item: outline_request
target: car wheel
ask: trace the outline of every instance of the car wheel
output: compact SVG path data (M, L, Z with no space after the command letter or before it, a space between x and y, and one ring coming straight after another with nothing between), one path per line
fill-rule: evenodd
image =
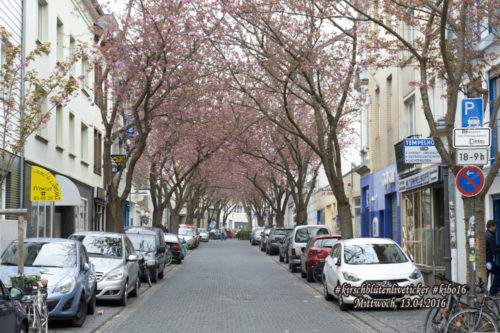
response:
M85 321L86 320L87 312L86 306L85 295L81 294L76 314L75 315L72 319L71 322L72 326L77 327L81 327Z
M289 263L289 268L292 273L295 273L296 271L295 265L293 265L290 261Z
M307 282L314 282L314 278L312 272L313 271L307 271L306 276L307 274Z
M94 291L94 292L88 305L87 306L87 314L89 314L91 315L95 313L96 307L96 294L97 286L95 286Z
M345 311L349 309L350 307L350 305L344 302L342 294L339 294L338 296L338 300L339 308L343 311Z
M289 262L289 260L288 255L286 255L284 260L286 260L284 262L288 264Z
M27 328L28 324L26 323L22 323L20 326L18 331L16 332L21 333L28 333L28 326Z
M329 301L333 300L333 295L331 294L330 293L327 286L326 280L323 274L323 289L324 299L328 301Z
M280 255L279 256L279 260L280 262L284 262L284 258Z
M133 291L130 294L130 296L134 297L138 297L139 293L140 283L140 279L139 274L136 279L135 287Z
M122 292L122 295L119 301L119 305L124 306L126 306L128 299L128 281L126 281Z
M178 259L177 264L182 264L182 259Z
M160 271L158 275L159 279L163 279L164 275L164 271L165 265L161 271Z
M158 280L158 270L156 266L151 273L150 276L151 274L151 282L156 283Z

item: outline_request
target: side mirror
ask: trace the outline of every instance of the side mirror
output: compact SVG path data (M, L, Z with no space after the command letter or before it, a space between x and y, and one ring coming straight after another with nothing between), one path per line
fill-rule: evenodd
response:
M84 272L88 272L90 269L90 267L88 263L85 263L83 267Z
M22 290L16 287L11 287L9 290L9 294L11 299L14 300L21 300L23 296L23 294Z
M340 262L339 262L337 257L333 258L333 264L339 266L340 266Z
M129 255L127 259L127 261L132 262L138 261L138 256L136 255Z
M302 247L301 250L303 253L305 252L306 248L304 247Z

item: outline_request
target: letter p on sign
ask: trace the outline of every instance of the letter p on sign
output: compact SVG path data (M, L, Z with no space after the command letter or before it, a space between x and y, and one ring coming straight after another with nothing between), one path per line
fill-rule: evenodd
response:
M462 99L462 128L469 127L482 127L483 123L483 100L480 98L473 98L469 99Z

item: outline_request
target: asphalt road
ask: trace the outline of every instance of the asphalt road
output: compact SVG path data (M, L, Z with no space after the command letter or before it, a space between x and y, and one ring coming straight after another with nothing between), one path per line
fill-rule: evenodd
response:
M98 329L97 332L275 332L372 332L377 331L348 312L341 312L334 302L326 302L318 292L292 274L285 270L270 257L263 255L247 241L230 240L222 241L213 240L197 249L185 263L174 268L155 289L129 305L119 314Z

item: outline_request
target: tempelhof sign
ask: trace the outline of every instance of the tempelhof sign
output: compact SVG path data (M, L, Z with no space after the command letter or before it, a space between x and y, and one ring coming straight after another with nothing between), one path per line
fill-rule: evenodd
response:
M32 166L31 171L31 201L61 201L62 199L61 190L58 182L54 176L48 171L40 167Z

